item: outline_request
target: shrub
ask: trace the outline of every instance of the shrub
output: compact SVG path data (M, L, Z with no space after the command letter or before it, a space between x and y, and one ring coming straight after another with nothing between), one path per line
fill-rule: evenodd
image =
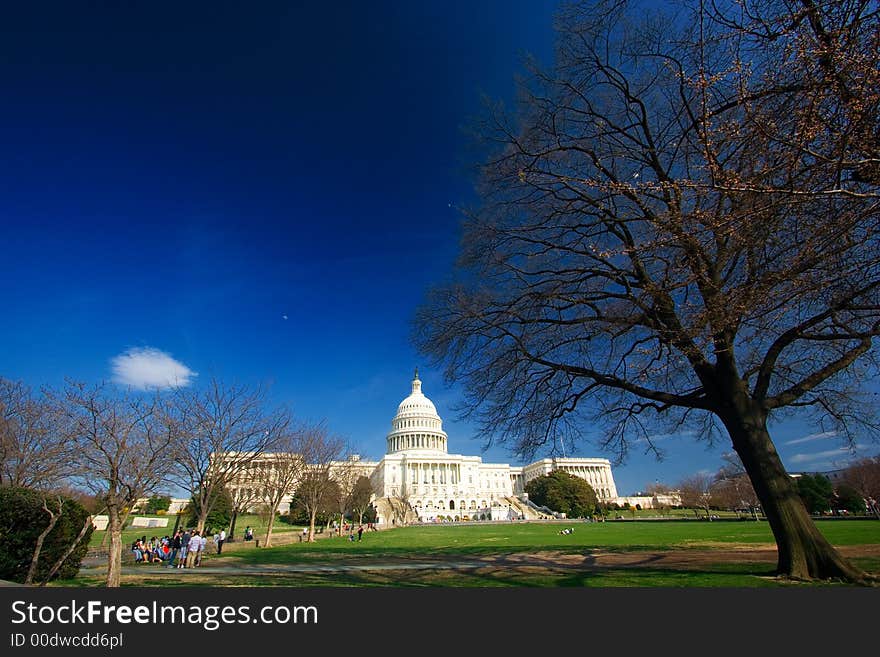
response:
M38 536L48 526L49 516L43 509L43 495L36 491L22 487L0 486L0 578L23 583L29 569ZM90 514L80 503L62 496L63 503L61 516L44 541L34 581L42 581L56 562L70 546L79 534L86 519ZM69 579L77 575L82 560L85 555L93 529L91 525L75 550L71 553L53 578Z
M148 515L158 515L167 511L170 505L171 498L168 496L154 496L149 498L142 513Z
M233 501L231 495L224 489L217 497L206 518L205 525L205 530L210 532L216 530L228 528L232 517ZM188 514L188 526L192 527L196 527L198 522L198 505L193 497L187 506L186 510Z

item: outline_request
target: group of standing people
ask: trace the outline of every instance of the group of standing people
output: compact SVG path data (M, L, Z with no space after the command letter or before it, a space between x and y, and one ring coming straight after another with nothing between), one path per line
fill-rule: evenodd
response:
M207 533L188 529L176 531L173 536L165 536L160 539L153 537L148 541L145 536L134 541L131 548L135 559L135 563L161 563L170 568L194 568L201 565L202 555L206 551L208 542ZM223 544L226 539L226 533L224 529L214 535L214 542L217 550L217 554L221 554Z

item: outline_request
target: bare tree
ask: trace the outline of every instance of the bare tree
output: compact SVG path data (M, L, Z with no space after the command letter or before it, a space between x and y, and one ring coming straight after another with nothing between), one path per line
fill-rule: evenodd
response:
M57 559L55 563L40 583L41 587L46 585L54 576L68 558L88 533L93 521L93 516L89 515L85 519L77 536L68 547L64 553ZM103 508L98 510L103 512Z
M302 480L307 468L305 458L307 429L283 433L275 445L276 452L264 455L263 460L268 466L266 475L263 481L263 496L268 513L265 546L270 547L276 513L283 500L291 495L298 483Z
M725 464L715 473L715 482L713 497L720 506L724 506L732 510L748 509L755 520L759 519L757 513L760 503L745 469L738 457L735 453L726 453L721 456Z
M259 486L250 481L246 482L248 470L245 470L243 477L233 481L229 488L229 492L232 503L232 516L227 531L227 541L234 540L237 519L240 514L244 513L259 501L262 497L262 491Z
M777 541L779 574L795 578L865 579L818 531L797 495L770 437L768 419L802 411L837 426L852 443L859 424L877 428L862 385L879 371L874 341L880 333L880 252L877 235L880 195L867 172L877 161L876 140L851 141L878 129L879 15L868 2L821 3L729 2L707 13L701 1L682 6L678 16L639 12L622 1L571 5L560 15L556 65L549 71L533 70L513 119L497 109L480 133L497 148L480 171L480 206L468 212L457 280L432 292L416 319L416 340L422 352L444 366L447 379L465 383L466 414L480 423L485 441L509 444L525 457L563 433L574 439L596 422L607 429L603 445L623 459L632 441L642 437L654 448L647 425L658 422L672 428L693 424L703 439L718 440L726 434L747 472ZM746 5L752 18L739 25L718 18ZM785 32L766 36L756 15Z
M71 474L70 444L65 440L62 424L63 418L57 405L52 403L51 395L34 393L31 389L20 382L13 382L0 377L0 484L25 487L40 490L55 489L62 485L64 478Z
M316 519L319 513L332 511L336 507L335 492L337 485L332 476L333 463L345 457L346 446L343 440L330 434L325 425L319 424L305 428L302 432L302 455L307 467L293 497L293 503L304 511L309 519L307 542L314 542Z
M330 474L337 487L335 493L336 498L335 503L335 510L339 515L339 526L341 528L345 521L345 517L348 512L352 510L352 495L356 483L358 479L357 461L350 458L343 461L335 462L332 466Z
M68 437L75 445L75 462L78 480L101 498L108 514L108 533L110 540L106 586L117 588L120 584L123 522L130 508L139 498L156 489L170 463L170 447L175 439L174 426L169 419L166 406L157 395L139 395L111 388L103 384L89 387L81 383L70 383L66 389L63 400L68 420Z
M408 492L402 491L400 494L384 498L387 509L390 513L392 524L398 526L403 526L418 518L417 514L413 510Z
M45 540L57 523L63 513L64 501L60 495L53 497L51 505L47 494L43 498L43 510L48 514L49 518L47 525L38 536L29 569L24 582L25 585L31 585L34 580L43 544Z
M175 415L180 435L174 450L175 465L166 480L192 493L198 532L204 531L206 520L220 494L263 453L273 451L273 445L286 432L290 419L286 409L269 410L265 389L238 385L228 385L213 378L205 389L179 390L176 396Z
M848 484L864 497L869 509L880 519L880 456L859 459L844 470L843 477L844 482Z
M713 485L715 481L713 477L704 473L697 473L682 480L679 484L679 489L683 505L695 509L702 509L705 513L707 519L710 519L710 510L713 503Z
M353 513L357 515L359 524L362 524L364 516L370 508L373 500L374 494L372 483L368 477L362 475L357 477L350 496L350 508Z

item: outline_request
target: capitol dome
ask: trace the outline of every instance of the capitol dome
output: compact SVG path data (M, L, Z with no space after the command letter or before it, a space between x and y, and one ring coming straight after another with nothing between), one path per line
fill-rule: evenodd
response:
M433 402L422 393L417 369L412 382L412 393L400 403L396 414L392 421L392 430L387 437L387 453L416 450L447 451L447 436L442 430L442 421Z

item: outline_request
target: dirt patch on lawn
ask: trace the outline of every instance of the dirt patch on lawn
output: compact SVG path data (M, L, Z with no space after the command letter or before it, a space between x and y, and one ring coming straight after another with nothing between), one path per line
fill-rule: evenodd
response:
M563 567L576 569L638 567L685 569L727 562L775 563L777 559L776 546L737 544L725 544L723 549L675 549L660 551L592 551L588 553L566 553L551 551L518 554L486 559L487 565L494 563L499 565ZM837 546L837 550L847 558L880 557L880 544Z

